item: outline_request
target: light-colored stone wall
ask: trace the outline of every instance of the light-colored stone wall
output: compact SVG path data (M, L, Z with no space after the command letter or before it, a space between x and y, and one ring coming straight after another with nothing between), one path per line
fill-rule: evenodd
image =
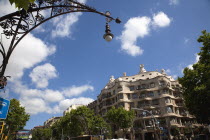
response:
M124 72L123 76L116 79L112 75L106 86L102 89L100 94L98 96L96 101L90 105L92 109L94 109L95 113L104 116L109 109L113 106L117 107L122 106L127 110L134 108L142 109L150 112L143 116L142 111L135 110L137 115L135 119L137 124L139 120L144 125L140 129L145 133L152 131L147 129L148 121L150 121L152 116L148 114L152 113L156 119L156 120L161 121L159 125L160 127L164 127L169 130L171 126L184 127L186 123L195 123L195 117L189 114L186 109L184 105L184 101L182 97L182 93L181 86L178 81L173 79L172 77L167 75L163 69L161 72L155 71L151 71L147 72L141 64L139 74L131 76L127 76Z
M84 105L78 104L74 104L72 105L66 109L63 113L63 116L65 116L68 112L69 114L72 109L76 109L81 106L85 106Z
M49 119L44 122L44 127L46 128L51 127L54 123L60 119L60 117L53 117Z

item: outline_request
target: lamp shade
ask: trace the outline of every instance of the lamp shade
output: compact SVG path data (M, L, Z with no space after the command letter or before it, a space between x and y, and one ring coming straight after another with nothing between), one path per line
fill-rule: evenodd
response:
M113 39L114 35L110 33L105 33L107 34L104 34L103 38L108 42L109 42Z

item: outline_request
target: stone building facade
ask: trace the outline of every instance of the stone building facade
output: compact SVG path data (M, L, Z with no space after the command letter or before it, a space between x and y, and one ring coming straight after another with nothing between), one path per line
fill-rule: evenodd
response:
M135 139L149 139L157 134L162 136L162 139L166 138L172 138L172 135L170 129L175 126L175 127L182 128L189 126L197 125L194 116L190 115L185 106L184 103L181 86L178 81L167 75L163 69L161 72L155 71L147 71L144 69L144 65L140 65L140 69L139 74L131 76L127 76L124 72L123 76L116 79L112 75L106 86L102 89L100 94L98 95L97 100L87 105L96 112L94 113L104 116L109 109L113 106L117 108L121 106L128 110L135 109L136 115L134 122L134 126L132 130L133 135L135 135ZM114 132L116 133L117 137L121 137L120 130L118 130Z
M70 113L72 109L76 109L81 106L85 106L84 105L78 104L74 104L70 106L63 112L63 116L64 116L68 113Z
M52 126L55 122L59 120L61 117L53 117L49 119L44 122L44 128L48 128Z

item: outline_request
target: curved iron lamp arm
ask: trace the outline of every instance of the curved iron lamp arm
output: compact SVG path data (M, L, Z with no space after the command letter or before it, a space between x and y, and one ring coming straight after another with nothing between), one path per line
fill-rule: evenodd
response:
M0 33L5 35L7 39L11 39L11 42L8 48L7 52L5 52L5 47L4 47L2 42L0 42L1 47L0 48L0 52L2 56L3 60L2 64L0 66L0 89L3 89L6 85L7 81L7 77L5 76L4 75L9 59L13 51L16 47L19 42L30 32L37 27L43 23L53 18L64 14L76 12L89 12L98 14L106 17L110 21L115 20L117 24L118 23L121 23L120 19L116 18L116 19L105 13L100 12L98 11L94 8L87 5L74 0L37 0L35 3L31 4L28 10L26 11L23 9L19 11L14 12L4 16L0 17L0 25L2 29L3 27L3 33ZM50 10L50 14L46 17L44 17L41 13L41 11L47 11Z

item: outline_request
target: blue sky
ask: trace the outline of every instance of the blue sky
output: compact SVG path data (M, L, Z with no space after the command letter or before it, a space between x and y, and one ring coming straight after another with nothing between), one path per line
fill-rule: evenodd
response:
M21 105L25 106L27 112L31 114L31 118L28 122L26 128L32 129L34 126L43 125L44 121L54 116L61 116L64 110L72 104L87 104L96 99L102 88L104 88L112 74L116 78L121 77L125 71L128 75L134 75L138 73L140 64L144 64L147 71L152 71L165 69L167 73L175 78L182 75L182 71L185 67L189 67L199 59L196 55L199 51L201 44L197 43L197 38L201 35L201 31L205 29L210 33L210 20L209 16L210 10L210 0L204 0L133 0L129 1L121 0L82 0L87 4L94 7L100 12L110 11L113 17L119 17L122 21L121 25L114 22L110 23L112 32L115 36L111 42L106 42L103 38L105 27L105 18L99 15L91 13L78 13L61 16L45 23L24 38L13 53L7 68L6 75L12 75L5 92L0 93L2 97L9 99L15 98L21 101ZM8 0L0 0L0 16L10 13L15 9L9 5ZM5 46L9 43L9 40L3 39ZM47 15L44 11L42 14Z

